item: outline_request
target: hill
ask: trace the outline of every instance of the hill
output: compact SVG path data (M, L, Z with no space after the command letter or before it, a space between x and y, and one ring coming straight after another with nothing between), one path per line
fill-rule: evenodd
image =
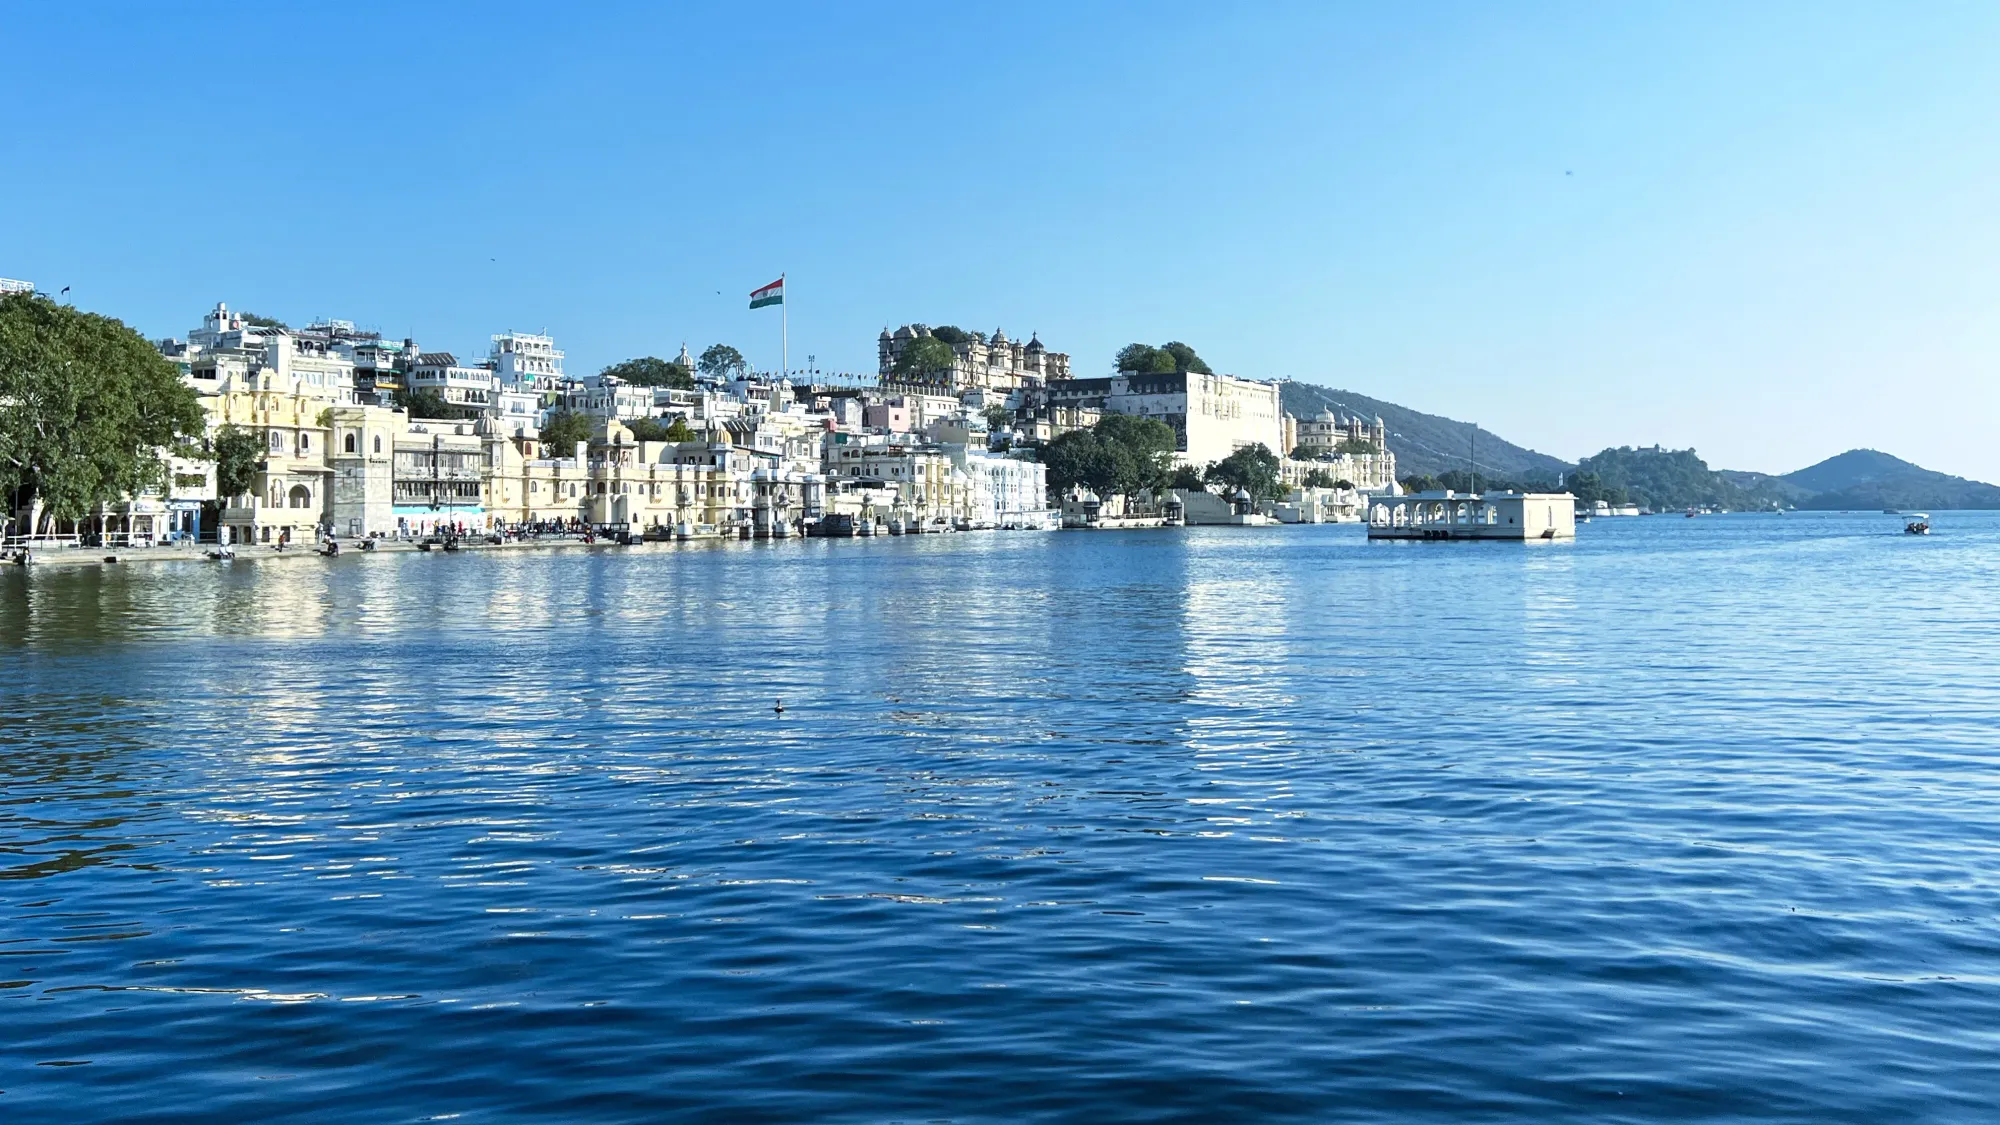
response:
M1482 474L1513 479L1554 479L1573 468L1566 461L1510 443L1472 424L1425 413L1349 391L1287 381L1281 383L1281 408L1299 418L1311 418L1328 409L1342 415L1358 414L1367 419L1382 417L1389 435L1389 447L1397 456L1398 476L1440 475L1453 470L1464 470L1476 443L1478 469Z
M1926 469L1876 450L1856 449L1777 478L1809 494L1796 502L1800 508L1822 510L1934 509L2000 509L2000 487Z
M1710 469L1694 450L1668 450L1657 446L1649 448L1623 447L1608 449L1580 461L1571 482L1580 498L1591 491L1615 502L1621 499L1656 510L1709 506L1735 510L1767 510L1788 500L1783 493L1758 479L1759 474L1718 472Z

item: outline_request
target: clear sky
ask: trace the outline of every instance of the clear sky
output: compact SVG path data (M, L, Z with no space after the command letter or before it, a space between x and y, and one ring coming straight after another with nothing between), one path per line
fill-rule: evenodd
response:
M1572 459L1618 443L1696 447L1714 466L1786 472L1854 446L1875 447L1945 471L2000 481L2000 4L1601 3L1563 4L725 4L208 5L11 3L0 9L0 269L155 335L184 334L217 299L293 322L329 315L475 356L506 328L554 332L577 374L626 357L729 341L762 366L778 363L778 313L746 310L748 290L788 272L793 362L871 372L880 328L913 320L1040 335L1085 374L1105 373L1119 344L1185 339L1223 371L1331 384L1483 424L1512 440Z

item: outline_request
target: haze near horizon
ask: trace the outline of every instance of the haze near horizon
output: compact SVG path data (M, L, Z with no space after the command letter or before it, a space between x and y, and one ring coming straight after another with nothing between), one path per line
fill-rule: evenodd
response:
M745 309L748 290L787 273L793 365L872 372L877 331L910 320L1039 334L1084 374L1106 373L1120 344L1185 339L1221 370L1336 386L1461 419L1570 461L1620 444L1695 447L1712 466L1785 473L1853 447L1872 447L1948 473L2000 481L2000 451L1983 433L1998 409L2000 239L1985 190L1996 178L2000 11L1989 6L1726 5L1102 6L603 7L579 14L527 7L353 5L232 17L130 5L14 7L0 45L12 83L0 148L0 276L25 278L156 336L184 334L216 300L290 320L340 316L435 347L481 354L491 332L546 328L582 374L627 357L728 341L765 367L778 364L777 315Z

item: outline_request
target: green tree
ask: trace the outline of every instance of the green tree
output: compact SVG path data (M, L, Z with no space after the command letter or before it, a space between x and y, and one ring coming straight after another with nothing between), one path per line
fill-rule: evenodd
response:
M1195 491L1204 490L1206 486L1202 471L1190 465L1182 465L1175 468L1169 477L1168 488Z
M1141 374L1159 374L1172 373L1177 370L1176 361L1172 354L1145 344L1133 343L1121 348L1116 357L1115 366L1119 372L1133 372Z
M898 356L892 370L893 375L905 379L934 379L948 374L955 365L956 355L948 344L935 336L913 338L907 343Z
M166 484L166 455L205 456L199 444L207 422L196 394L180 380L178 369L135 332L118 320L80 311L36 294L0 296L0 488L16 508L27 507L35 524L45 511L51 518L78 519L95 507Z
M600 376L611 376L635 385L681 389L692 389L695 385L691 373L679 363L649 356L627 360L607 367L600 372Z
M1301 479L1302 486L1309 488L1338 488L1337 480L1329 470L1315 468L1307 471Z
M237 314L246 326L271 329L288 330L290 326L284 322L275 318L262 316L248 311L244 311Z
M705 349L696 362L698 372L712 379L727 381L747 373L748 365L741 353L734 347L722 344L714 344Z
M1048 467L1047 474L1050 487L1060 492L1078 485L1088 488L1102 496L1137 490L1140 467L1127 449L1118 444L1102 441L1092 431L1078 430L1059 435L1044 448L1042 459Z
M231 424L220 427L214 436L212 453L216 463L217 494L223 501L249 493L253 486L256 472L265 455L263 444L255 434L239 426Z
M1335 448L1335 453L1360 455L1381 453L1380 449L1372 440L1347 438L1341 441Z
M1010 427L1014 419L1014 411L1002 405L995 405L986 406L982 412L990 430L1000 430Z
M1136 343L1127 345L1117 353L1115 364L1117 370L1146 374L1189 373L1214 374L1209 365L1201 359L1191 346L1179 341L1171 341L1159 347Z
M971 340L974 334L952 325L942 325L930 329L931 336L954 348Z
M434 420L462 420L472 416L473 412L466 407L447 402L436 391L425 388L396 388L391 397L395 406L405 411L411 419Z
M1094 465L1101 452L1100 443L1094 434L1086 430L1077 430L1058 435L1040 450L1040 460L1045 464L1048 486L1052 491L1065 492L1078 485L1084 485L1094 474Z
M1201 359L1191 346L1178 341L1171 341L1162 346L1160 350L1170 355L1175 363L1175 370L1184 374L1190 372L1205 374L1213 374L1212 370L1206 362Z
M1144 488L1159 490L1168 487L1172 476L1172 461L1178 438L1172 427L1157 419L1125 415L1107 415L1098 422L1093 431L1101 442L1121 448L1131 459L1135 483L1125 492Z
M1236 450L1222 460L1209 466L1205 474L1208 483L1221 485L1231 490L1245 489L1256 499L1279 499L1287 491L1281 480L1279 457L1260 443Z
M1398 482L1405 493L1428 492L1443 490L1445 486L1439 478L1428 474L1421 474L1404 478Z
M637 418L623 423L637 441L678 442L695 440L695 435L682 418L675 416L667 419L657 418Z
M623 423L636 441L651 441L655 442L671 440L667 437L668 426L656 418L635 418Z
M572 456L576 442L589 440L593 431L592 420L586 415L568 411L556 411L540 429L540 440L547 455L560 458Z

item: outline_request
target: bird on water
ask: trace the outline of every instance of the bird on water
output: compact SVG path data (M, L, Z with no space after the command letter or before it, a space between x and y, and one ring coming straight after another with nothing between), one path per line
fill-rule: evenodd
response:
M776 700L773 710L776 713L782 714L785 710L782 698Z

